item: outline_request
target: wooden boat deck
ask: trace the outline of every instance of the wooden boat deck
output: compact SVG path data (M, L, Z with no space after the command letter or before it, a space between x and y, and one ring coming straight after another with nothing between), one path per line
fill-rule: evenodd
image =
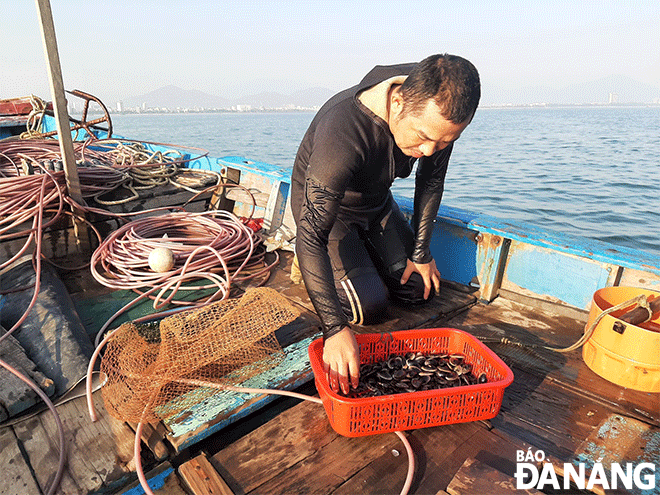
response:
M541 449L559 465L585 455L587 440L615 418L628 428L636 428L646 434L647 455L660 464L660 403L658 396L622 388L603 380L585 366L579 350L564 354L489 342L492 349L512 368L516 379L505 391L501 411L493 420L420 429L405 433L414 449L417 466L411 494L481 493L476 483L496 484L502 493L513 492L516 450ZM322 407L315 403L270 397L252 397L189 428L179 435L176 426L162 424L149 431L145 455L149 476L164 483L155 493L184 493L206 478L207 490L213 474L232 493L399 493L407 470L406 452L396 435L386 434L357 438L345 438L333 431ZM467 288L446 283L440 296L427 305L413 310L392 306L388 320L381 325L358 328L362 332L382 332L414 328L450 327L465 330L487 342L506 337L528 344L564 347L576 341L583 332L586 316L544 310L500 297L485 305ZM124 489L135 478L132 457L133 431L130 426L107 416L98 392L94 394L103 418L95 424L88 420L84 398L73 399L59 407L67 434L67 469L58 494L113 492L141 493L141 488ZM9 483L0 493L40 493L54 474L58 457L54 422L47 411L12 426L0 428L0 457ZM303 316L277 334L284 348L304 342L302 357L310 340L319 334L319 325L303 286L293 284L288 277L292 255L285 254L268 284L302 309ZM292 376L280 377L284 388L299 388L307 394L316 394L308 364L295 369ZM86 294L95 294L73 276L68 284L85 320Z
M451 493L513 493L516 450L541 450L559 466L585 455L585 442L599 432L599 426L618 419L621 429L641 428L649 438L660 438L660 403L655 395L637 392L612 385L587 369L578 350L564 355L549 351L491 344L493 348L514 371L514 383L506 389L500 413L490 421L458 424L410 431L407 435L415 453L417 468L411 493L436 494L447 490ZM234 493L399 493L406 475L405 450L394 434L387 434L356 438L346 438L336 434L330 427L322 407L315 403L302 402L216 452L208 452L209 461ZM469 301L469 294L446 287L437 304L445 308L456 302L455 308L423 323L423 327L446 326L465 330L476 336L485 338L506 336L528 344L544 344L563 347L572 344L582 333L585 321L571 317L537 310L523 304L499 298L489 305ZM660 452L656 444L655 450L648 449L649 458L659 462ZM636 460L635 451L625 453L628 461ZM383 330L371 327L363 330L369 332Z
M464 286L446 282L440 295L427 305L411 309L393 305L385 323L356 329L368 333L420 328L453 327L483 339L512 369L516 378L505 391L500 413L491 420L421 429L405 432L415 453L416 471L410 494L440 494L515 493L516 450L542 450L558 467L575 459L597 461L596 454L616 453L618 462L644 460L660 465L660 400L657 394L643 393L613 385L586 368L580 350L562 354L529 346L547 345L565 348L582 335L587 315L569 308L504 292L488 305L479 301L479 294ZM220 400L204 404L168 422L148 428L143 439L143 462L157 494L210 493L260 494L293 493L399 493L406 476L407 462L404 447L394 433L347 439L333 431L321 406L300 400L219 392ZM57 407L66 432L67 467L57 494L103 493L143 493L136 481L132 451L135 427L112 418L105 412L99 392L94 394L101 420L90 422L84 397L71 398ZM0 494L44 493L57 469L58 443L52 415L47 411L0 426L0 464L5 471L0 482ZM296 389L306 394L316 394L306 353L309 342L320 334L319 321L302 285L293 284L289 277L292 255L284 252L280 264L267 283L301 309L302 316L276 333L290 359L269 376L256 377L262 386ZM83 271L62 277L90 334L128 300L125 292L110 293ZM630 439L627 443L605 434L613 424ZM526 344L524 348L496 342L504 337ZM125 315L127 320L140 315L138 309ZM150 207L145 199L135 209ZM660 478L655 491L643 493L660 493Z

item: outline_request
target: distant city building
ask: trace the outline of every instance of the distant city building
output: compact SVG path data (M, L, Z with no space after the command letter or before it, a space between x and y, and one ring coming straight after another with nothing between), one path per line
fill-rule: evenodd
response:
M618 103L619 99L619 95L616 93L610 92L609 95L608 103L610 104L614 104Z
M121 101L118 101L116 105L117 112L121 113L123 110L123 105Z

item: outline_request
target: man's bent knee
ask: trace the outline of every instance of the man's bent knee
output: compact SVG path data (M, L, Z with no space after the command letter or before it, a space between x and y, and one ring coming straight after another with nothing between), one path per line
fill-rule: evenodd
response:
M367 325L375 323L382 320L387 315L387 307L389 303L388 291L381 278L375 273L364 273L354 277L347 277L337 283L338 294L345 312L351 320L351 322L360 325Z
M415 272L411 274L408 280L405 284L400 284L400 278L403 272L395 274L399 276L392 277L388 286L393 300L401 303L415 305L421 304L430 301L433 297L435 290L434 288L431 289L427 299L424 298L425 288L424 281L420 274Z

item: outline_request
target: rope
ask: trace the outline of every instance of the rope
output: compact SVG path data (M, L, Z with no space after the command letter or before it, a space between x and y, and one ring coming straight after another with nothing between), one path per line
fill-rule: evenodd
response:
M46 105L45 101L34 95L30 95L30 102L32 106L32 110L28 116L26 124L27 130L20 135L20 139L31 139L40 134L42 126L43 119L46 112Z
M176 213L157 221L169 220L168 228L186 224L194 234L183 239L172 238L172 242L193 239L198 243L189 247L182 267L177 268L177 275L165 274L150 288L130 288L140 295L106 322L102 331L123 311L147 297L153 297L155 310L170 304L204 305L219 297L228 297L232 282L248 280L264 276L279 262L279 257L270 265L265 263L265 250L259 237L239 219L225 212L185 213L181 206ZM0 140L0 241L25 238L23 245L12 258L0 264L0 271L12 264L35 246L32 253L36 276L33 296L27 309L17 323L0 338L5 339L21 325L34 305L40 290L41 263L43 256L41 246L43 232L66 214L65 202L77 210L121 218L130 214L112 214L105 210L77 204L66 193L65 177L57 140L34 140L28 141ZM173 180L180 164L189 159L179 153L175 156L161 152L139 157L137 153L128 155L125 147L108 154L110 143L88 142L74 144L83 198L97 198L120 186L131 188L133 179L143 182L168 183L195 193L193 199L213 188L231 186L220 182L220 175L213 172L195 172L197 178L181 181ZM56 493L65 465L65 444L61 420L54 405L38 386L17 370L0 359L0 365L28 384L42 399L54 415L59 435L59 467L46 493ZM192 289L192 280L207 278L207 284L195 286L195 290L217 288L216 292L201 303L175 301L174 296L178 290ZM132 277L133 267L112 267L110 274L123 273ZM34 129L40 128L42 115L36 110L31 120ZM196 180L202 187L213 181L215 186L198 191L189 186ZM160 208L134 213L143 215L173 208ZM109 260L102 252L103 267L110 267ZM181 311L188 308L180 308L169 311L161 311L160 315ZM94 228L101 246L108 247ZM87 376L86 395L92 382ZM209 231L204 235L197 235L200 229ZM116 159L126 167L116 166ZM156 164L156 160L163 160L168 163ZM137 234L149 238L138 229Z
M173 149L162 151L148 151L145 144L164 146L175 146L161 143L151 143L128 140L104 139L89 139L84 142L74 142L74 152L78 166L82 192L85 199L94 198L99 204L106 205L122 204L139 198L138 190L148 190L158 186L170 184L194 193L199 191L190 186L197 185L201 187L221 183L221 177L217 172L200 170L191 172L181 166L189 160L197 160L209 152L195 148L188 148L200 153L195 157L184 156L179 150ZM43 168L60 174L64 178L62 161L58 141L51 139L33 139L28 141L12 140L0 140L0 178L19 178L40 173ZM131 197L110 201L102 200L101 196L122 186L131 192ZM185 179L185 175L195 175L197 180Z
M648 305L645 295L641 295L621 303L601 312L594 320L579 340L570 346L565 348L557 348L546 346L545 348L559 353L569 352L580 347L591 337L594 332L596 327L603 317L609 314L625 308L635 303L637 308L645 303Z
M646 310L648 314L646 318L642 321L638 323L644 323L649 321L653 318L654 314L653 310L650 305L650 303L646 297L644 296L640 296L639 299L638 306L636 306Z

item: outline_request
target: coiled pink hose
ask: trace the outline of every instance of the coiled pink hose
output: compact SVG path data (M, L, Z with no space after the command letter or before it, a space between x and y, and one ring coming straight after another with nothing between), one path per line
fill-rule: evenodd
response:
M69 203L74 209L108 215L107 211L78 205L66 193L64 171L54 171L51 161L61 160L57 141L32 142L16 141L2 141L0 145L0 241L24 238L25 242L15 255L0 265L1 271L25 254L34 242L33 260L36 276L34 294L28 308L19 320L0 340L5 339L22 324L34 305L39 292L42 260L41 240L44 230L58 221L65 212L64 203ZM196 278L207 278L210 283L196 290L217 287L218 291L202 304L220 297L227 297L231 282L258 277L269 271L277 262L264 266L264 249L260 248L260 239L237 218L214 220L225 213L210 213L202 220L202 214L195 214L195 226L201 230L189 229L187 235L194 231L198 241L203 243L204 234L217 230L211 236L215 242L229 235L230 241L216 245L199 244L193 247L177 277L160 276L168 280L161 288L156 298L156 307L160 308L169 303L183 303L174 300L175 291L185 288L184 283ZM125 173L120 169L97 165L89 167L79 166L79 175L84 198L96 196L115 188L125 181ZM1 360L1 365L35 390L54 414L60 441L59 467L47 493L56 493L65 466L63 426L56 410L49 398L27 377ZM107 157L97 150L86 149L87 144L75 147L84 160L102 161ZM185 213L179 211L174 225L187 222ZM139 299L149 296L158 289L157 285L140 294ZM223 249L229 251L228 262L220 255ZM210 266L210 259L215 256L215 269ZM250 260L257 247L257 260ZM166 291L172 292L169 297L163 298ZM223 267L220 271L224 276L218 273L217 265ZM92 226L100 241L99 232ZM109 266L108 260L104 258L105 266ZM241 255L248 256L241 262ZM127 274L132 275L131 267ZM208 252L212 255L199 254Z
M57 472L47 492L49 495L55 493L58 487L64 471L65 463L64 449L65 445L63 425L53 404L45 393L31 379L0 359L0 365L16 376L32 388L47 405L53 414L58 431L59 447L59 460ZM36 202L35 213L33 217L33 226L21 253L25 251L34 238L37 252L41 252L41 246L43 227L44 199L46 195L47 185L53 178L49 174L45 174L41 179L41 185L37 194L34 198ZM26 310L20 319L0 338L0 342L13 333L25 320L36 302L40 286L41 264L41 256L35 256L34 260L35 268L35 289L34 294ZM0 270L16 259L16 256L0 266Z

